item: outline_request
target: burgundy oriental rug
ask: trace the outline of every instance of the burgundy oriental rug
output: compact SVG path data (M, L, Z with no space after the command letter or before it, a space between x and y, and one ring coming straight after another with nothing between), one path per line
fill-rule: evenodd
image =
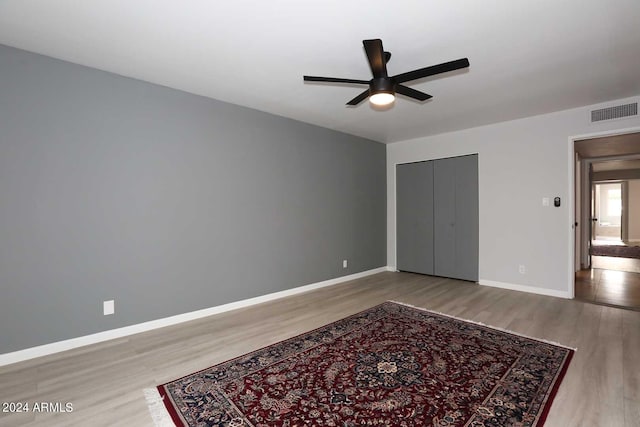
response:
M163 417L156 412L159 407L176 426L274 427L317 426L353 427L358 426L542 426L575 350L393 302L386 303L317 329L159 386L151 391L157 396L156 407L147 395L152 414L159 426Z

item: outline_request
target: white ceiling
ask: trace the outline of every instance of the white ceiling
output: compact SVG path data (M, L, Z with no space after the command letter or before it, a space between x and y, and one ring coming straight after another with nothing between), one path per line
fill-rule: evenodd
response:
M382 1L378 0L327 0L316 2L297 0L238 0L230 1L200 0L1 0L0 5L0 43L128 76L384 142L392 142L632 96L640 94L640 1L636 0L483 0ZM335 86L302 82L304 74L369 80L370 73L361 40L379 37L393 56L387 67L391 75L467 56L472 64L467 71L450 73L447 77L422 79L407 85L435 96L423 104L400 97L389 111L375 111L366 102L353 109L344 104L363 90L361 86Z

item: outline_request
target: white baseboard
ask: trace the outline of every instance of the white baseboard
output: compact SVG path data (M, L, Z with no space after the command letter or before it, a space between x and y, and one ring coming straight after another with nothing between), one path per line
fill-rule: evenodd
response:
M378 268L290 289L213 307L150 321L57 342L29 348L9 353L0 354L0 366L7 365L68 350L152 330L185 322L270 301L333 285L387 271L395 271L385 267Z
M486 286L531 293L562 298L569 299L573 298L571 297L568 292L553 290L542 288L527 286L481 279L477 283L484 286ZM398 271L395 266L387 266L387 271Z
M518 291L550 296L568 299L572 298L568 292L536 287L493 281L480 279L478 283L481 285L486 286Z

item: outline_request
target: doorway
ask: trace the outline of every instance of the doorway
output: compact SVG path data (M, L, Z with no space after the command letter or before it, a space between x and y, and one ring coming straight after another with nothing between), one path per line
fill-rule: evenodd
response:
M592 213L592 245L606 245L621 244L623 240L622 235L622 208L623 204L622 195L622 190L623 182L593 182L593 188L594 202L592 205L594 209Z
M576 194L576 243L575 298L584 301L636 310L640 310L640 235L635 235L636 221L640 222L640 132L574 141L576 172L575 188Z

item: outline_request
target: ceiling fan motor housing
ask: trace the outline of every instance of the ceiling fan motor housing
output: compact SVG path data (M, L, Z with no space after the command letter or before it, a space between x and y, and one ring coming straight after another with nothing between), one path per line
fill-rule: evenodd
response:
M381 93L386 93L395 94L396 90L396 85L392 78L384 77L382 78L375 78L371 80L370 85L369 92L370 94Z

